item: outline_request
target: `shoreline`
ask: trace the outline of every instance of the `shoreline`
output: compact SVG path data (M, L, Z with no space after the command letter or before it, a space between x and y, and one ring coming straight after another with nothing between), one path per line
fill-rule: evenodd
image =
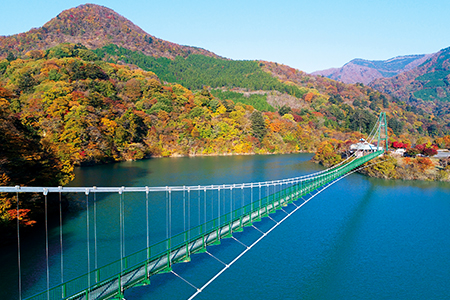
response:
M373 162L377 162L357 172L370 177L391 180L402 180L407 181L411 180L445 182L450 182L450 160L447 160L447 165L443 165L444 160L446 159L430 157L403 157L389 154L378 157L373 160ZM318 160L313 158L312 160L324 166L323 161Z
M201 154L197 153L193 154L173 154L168 156L160 155L152 155L146 156L140 159L133 159L115 160L99 162L84 162L80 164L75 166L77 168L86 167L109 164L125 162L130 162L143 160L155 158L170 158L193 157L211 157L218 156L216 157L227 156L237 156L241 155L245 156L258 155L283 155L303 153L307 153L314 154L314 152L311 152L299 150L300 151L282 152L261 152L239 153L213 153Z

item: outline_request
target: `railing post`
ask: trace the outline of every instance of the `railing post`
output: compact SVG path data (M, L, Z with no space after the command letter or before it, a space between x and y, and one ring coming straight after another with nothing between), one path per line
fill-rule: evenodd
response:
M168 268L172 267L171 266L171 260L170 256L171 252L171 237L169 237L168 242L168 250L167 254Z
M251 183L250 191L251 195L250 200L251 204L250 207L251 205L249 220L250 218L250 223L252 223L253 222L252 217L254 204L253 203L253 183Z
M121 297L122 293L121 279L121 275L119 273L118 278L118 297Z
M188 238L188 233L186 230L185 234L186 248L186 256L190 256L189 249L189 244L190 242Z

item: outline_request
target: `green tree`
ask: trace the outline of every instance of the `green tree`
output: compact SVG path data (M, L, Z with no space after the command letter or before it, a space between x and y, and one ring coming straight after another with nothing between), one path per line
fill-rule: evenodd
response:
M251 123L252 132L253 130L253 135L261 142L265 136L267 132L267 129L265 125L265 121L260 111L255 111L251 114L250 118L252 125Z
M35 79L34 79L31 71L26 71L22 75L21 74L17 80L17 84L19 91L27 92L31 92L32 91L34 86L36 83Z
M6 59L10 62L16 59L15 55L11 52L9 52L6 58Z
M384 108L386 109L389 108L389 102L387 98L383 95L381 95L380 98L382 99L383 107Z
M388 119L388 127L392 129L395 135L399 135L401 132L403 128L404 124L401 122L396 119L398 118L393 117Z
M285 105L283 105L278 111L279 115L282 116L291 112L291 108L289 106Z
M377 117L376 117L368 111L364 110L358 109L350 116L349 121L349 128L354 131L359 131L359 132L368 134L371 130L375 124L377 120Z

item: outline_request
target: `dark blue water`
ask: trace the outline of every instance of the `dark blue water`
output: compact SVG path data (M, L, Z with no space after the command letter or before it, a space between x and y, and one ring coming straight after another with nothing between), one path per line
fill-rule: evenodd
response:
M441 299L450 299L450 185L444 183L391 181L372 179L355 173L327 189L309 202L270 233L200 293L196 299ZM292 155L179 158L166 158L77 169L77 178L73 185L82 186L152 186L236 183L288 178L317 171L320 167L309 162L310 154ZM197 288L201 287L224 267L220 261L229 263L246 248L233 239L226 239L218 246L210 247L208 251L218 259L205 254L192 255L192 262L174 265L173 270ZM64 277L69 278L86 268L86 212L81 209L64 217ZM100 196L96 199L99 225L97 229L99 254L95 263L102 265L118 254L117 230L118 218L118 203L116 195ZM171 273L151 277L151 285L126 290L125 299L187 299L197 290ZM37 234L24 243L23 264L24 295L28 295L46 286L45 251L42 235ZM124 195L127 202L125 221L126 254L145 248L146 238L142 228L142 215L146 199ZM2 299L15 299L17 282L14 272L14 248L2 255ZM50 247L50 284L57 284L60 278L59 228L55 227L51 232ZM164 228L165 205L163 200L155 198L151 203L151 219L156 227ZM249 245L260 237L261 233L251 227L234 235L240 242ZM254 224L263 231L267 231L275 224L273 220L265 219ZM151 235L154 241L164 238L165 230L155 229ZM281 220L286 214L281 210L271 217L276 221ZM182 229L183 217L179 215L177 231ZM198 218L194 207L191 217L194 224ZM285 209L290 212L295 207L291 206ZM92 202L89 213L92 221ZM95 258L90 257L92 267ZM85 205L80 198L80 206Z

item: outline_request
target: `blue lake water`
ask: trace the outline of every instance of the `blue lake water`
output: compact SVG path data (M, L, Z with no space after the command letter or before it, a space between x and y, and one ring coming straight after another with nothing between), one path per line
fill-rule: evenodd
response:
M258 243L202 291L196 299L444 299L450 299L450 183L390 181L353 174L333 185L306 204ZM320 166L310 162L311 154L281 155L174 158L162 158L82 168L78 169L73 186L157 186L223 184L264 181L294 177L320 170ZM248 227L241 233L235 233L236 239L223 239L220 245L207 248L214 257L207 254L193 254L191 262L173 265L173 271L199 289L223 268L245 249L241 243L249 245L262 236L258 230ZM86 270L86 215L84 197L78 199L80 208L64 216L63 236L64 248L64 278L72 278ZM118 195L99 195L96 199L98 248L98 254L90 257L92 267L105 264L119 254L118 229ZM28 296L46 287L45 235L42 230L22 243L22 279L23 295ZM172 273L151 276L151 285L125 290L126 300L149 299L186 299L196 292L195 288ZM145 221L145 197L125 195L125 221L126 255L142 249L146 246ZM13 246L2 249L0 299L17 299L17 251ZM150 201L151 242L158 241L166 236L164 194ZM61 268L59 228L54 226L50 233L50 285L59 284ZM191 194L191 221L186 220L186 215L174 215L174 231L180 231L189 222L202 223L202 215L197 213L197 208L203 208L202 195ZM279 211L254 225L262 231L268 231L278 221L287 216L285 212ZM93 228L90 224L90 249L93 249ZM90 196L90 221L93 217L92 196ZM284 209L288 212L296 207L290 206Z

